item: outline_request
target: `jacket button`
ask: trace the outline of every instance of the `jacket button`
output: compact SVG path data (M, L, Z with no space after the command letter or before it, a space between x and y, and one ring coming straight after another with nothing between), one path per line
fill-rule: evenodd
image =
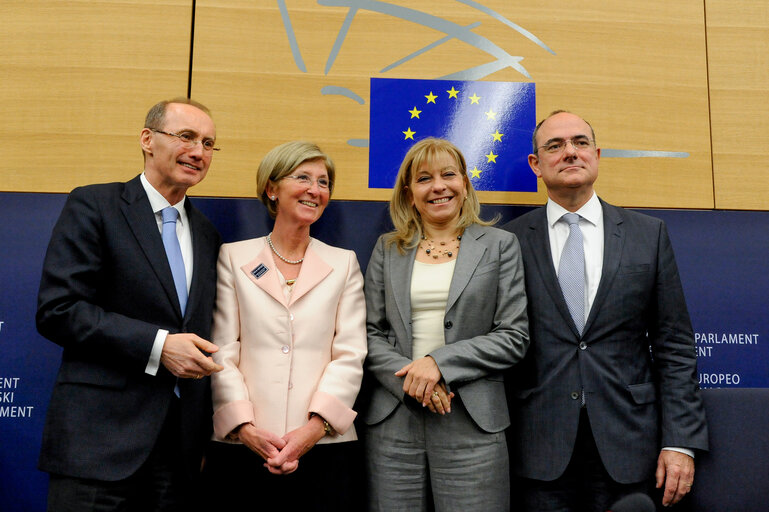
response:
M579 349L581 350L585 350L587 347L587 345L584 341L579 343Z
M446 323L445 321L445 328L447 329L451 329L453 327L453 323L451 321L447 321Z
M575 391L570 394L571 399L576 400L580 397L579 393Z
M283 345L281 348L281 351L285 354L287 354L289 351L290 350L288 346L287 345Z

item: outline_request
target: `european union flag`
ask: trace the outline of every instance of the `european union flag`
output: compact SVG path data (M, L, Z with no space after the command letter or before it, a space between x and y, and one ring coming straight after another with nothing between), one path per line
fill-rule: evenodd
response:
M466 158L470 180L476 190L537 192L537 180L528 165L528 155L531 151L531 135L536 124L535 87L532 83L445 80L371 79L370 99L369 188L392 188L402 160L409 148L417 141L430 136L444 138L457 145Z

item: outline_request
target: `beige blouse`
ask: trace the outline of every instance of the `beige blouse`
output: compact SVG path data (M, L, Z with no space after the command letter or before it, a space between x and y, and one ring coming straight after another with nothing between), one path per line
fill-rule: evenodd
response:
M415 261L412 275L410 295L411 299L412 330L413 338L412 360L416 360L445 345L444 330L444 319L449 290L454 270L456 259L439 264L428 264Z

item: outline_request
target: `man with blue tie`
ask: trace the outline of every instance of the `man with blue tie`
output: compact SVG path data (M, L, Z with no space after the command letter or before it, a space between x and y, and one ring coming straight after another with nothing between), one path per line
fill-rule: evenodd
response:
M50 474L48 511L150 511L193 510L203 491L198 483L204 448L212 430L209 375L221 369L208 354L218 349L209 340L216 281L216 266L220 237L214 226L192 205L185 192L204 179L215 147L215 126L206 107L184 97L158 103L149 110L139 139L144 156L144 172L128 182L84 186L72 191L54 228L44 262L38 300L37 326L40 333L63 348L62 361L54 386L44 430L39 467Z
M525 268L531 344L525 359L508 373L508 394L513 422L509 435L512 472L518 476L526 511L606 511L615 500L635 492L651 492L654 485L662 490L662 505L675 504L692 489L695 450L707 450L707 426L698 384L693 333L671 244L663 221L604 203L594 192L600 154L592 127L579 116L558 110L538 124L533 135L533 153L529 155L529 166L547 187L548 204L509 222L504 228L518 235Z

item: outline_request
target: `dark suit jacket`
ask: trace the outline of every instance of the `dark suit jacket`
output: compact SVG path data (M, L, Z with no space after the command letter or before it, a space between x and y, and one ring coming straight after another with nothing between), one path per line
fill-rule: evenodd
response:
M63 348L62 361L49 405L38 467L47 472L76 477L112 481L129 477L146 460L160 432L170 404L176 380L161 364L156 377L144 373L158 328L167 329L170 333L191 332L209 340L216 281L216 260L221 238L212 224L187 200L185 204L192 232L194 267L186 313L183 319L157 222L138 176L127 183L111 183L78 188L72 191L54 228L45 259L38 300L37 326L40 333ZM199 471L203 448L211 432L210 382L208 378L199 380L180 379L181 438L185 466L192 477Z
M531 345L525 360L510 371L509 392L514 420L510 435L512 469L520 476L549 481L561 476L570 459L576 436L581 403L578 393L584 388L589 421L602 461L613 479L622 483L640 482L652 476L661 446L707 450L707 428L698 383L693 333L673 252L664 223L658 219L602 203L604 219L604 255L601 281L582 335L578 335L563 297L552 261L545 207L528 213L503 226L518 236L522 249L526 278Z
M519 247L515 237L498 229L474 224L465 229L451 282L444 321L445 346L430 353L437 363L447 384L460 396L468 413L479 427L486 432L501 432L510 422L504 395L503 371L521 359L529 346L525 311L526 303ZM395 245L387 247L383 235L376 244L366 272L365 287L367 315L368 352L365 368L370 378L362 404L362 419L370 425L382 422L406 397L402 388L404 379L393 374L412 360L411 315L410 288L416 248L400 254Z

